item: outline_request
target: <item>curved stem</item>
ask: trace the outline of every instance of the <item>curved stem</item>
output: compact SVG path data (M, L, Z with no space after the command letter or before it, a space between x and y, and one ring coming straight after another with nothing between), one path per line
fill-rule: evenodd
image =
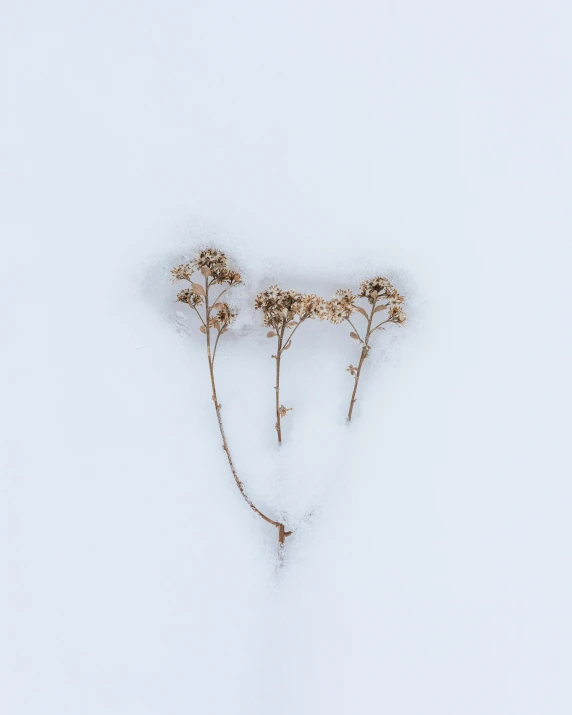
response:
M376 330L380 328L387 323L390 322L390 319L388 319L380 323L373 328L371 329L370 334L374 332Z
M222 296L228 289L228 287L227 287L220 293L214 301L213 304L214 305L219 301Z
M222 440L222 446L227 457L228 463L238 488L244 499L251 509L266 522L278 528L278 536L279 544L283 545L287 536L291 535L292 531L286 531L284 524L270 518L257 508L248 496L244 486L237 473L233 463L229 447L226 438L221 413L221 407L218 402L214 372L214 359L211 355L210 328L206 327L206 337L207 353L212 391L212 397L215 407L219 429ZM209 309L209 284L205 279L206 305L207 317Z

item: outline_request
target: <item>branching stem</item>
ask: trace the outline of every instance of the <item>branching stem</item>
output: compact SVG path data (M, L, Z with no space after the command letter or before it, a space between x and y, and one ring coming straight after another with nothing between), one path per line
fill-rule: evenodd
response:
M370 330L370 335L375 331L381 328L383 328L381 327L389 322L391 322L390 319L386 319L388 320L383 321Z
M293 336L298 328L305 318L304 318L299 319L299 320L294 328L288 337L288 338L285 344L286 346L291 341ZM285 346L283 346L280 351L281 353L285 348Z

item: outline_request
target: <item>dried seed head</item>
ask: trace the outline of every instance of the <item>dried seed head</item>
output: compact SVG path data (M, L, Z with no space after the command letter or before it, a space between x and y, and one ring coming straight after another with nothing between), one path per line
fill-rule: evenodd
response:
M181 264L171 270L172 279L173 284L179 280L186 280L190 281L192 274L194 270L191 264Z
M356 309L354 302L356 297L351 290L345 290L339 289L334 296L326 305L326 316L329 321L335 324L340 324L349 317Z
M288 411L290 411L294 408L285 408L283 405L279 407L279 410L278 410L281 417L285 417Z
M227 283L230 285L235 285L241 282L241 277L238 272L228 267L229 261L228 257L222 252L214 248L207 248L200 251L192 261L192 265L215 283L220 284Z
M266 289L257 295L255 299L255 308L257 309L261 308L264 309L268 306L273 305L278 302L283 291L275 285Z
M235 311L233 311L227 303L224 303L215 316L215 320L218 321L222 329L226 327L233 321L237 314Z
M303 295L300 301L300 307L298 313L302 319L309 318L317 318L322 321L326 318L327 308L326 309L327 304L324 299L314 294Z
M401 324L406 321L406 317L405 313L400 305L394 304L389 305L389 311L388 320L396 324Z
M400 304L404 302L404 297L399 294L395 288L392 287L387 289L385 297L389 305L395 305Z
M177 301L180 302L185 303L193 307L196 307L200 305L204 302L204 297L198 293L192 288L186 288L179 292L177 296Z
M360 296L366 298L372 305L376 300L384 299L393 304L402 303L404 299L396 290L388 279L383 277L376 277L362 282Z
M255 299L255 308L262 310L264 315L263 322L265 326L277 329L293 321L296 315L301 320L308 318L315 318L324 319L326 312L326 304L323 299L313 294L305 294L292 290L285 291L274 285L259 293Z
M216 269L223 269L227 267L228 259L224 253L214 248L207 248L202 250L201 250L193 260L192 263L197 269L207 268L211 270Z
M218 284L228 283L230 286L235 285L241 283L241 275L236 271L230 269L224 268L212 268L210 275L214 282Z

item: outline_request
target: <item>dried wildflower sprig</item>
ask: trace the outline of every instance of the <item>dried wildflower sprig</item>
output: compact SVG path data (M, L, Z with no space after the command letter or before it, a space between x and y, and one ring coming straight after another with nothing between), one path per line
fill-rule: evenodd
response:
M350 290L338 290L335 296L327 304L326 309L327 317L332 323L339 324L347 321L353 329L349 336L361 343L362 348L358 366L351 365L346 369L354 379L354 384L348 412L347 420L351 421L354 406L360 377L363 364L369 353L371 336L378 330L386 330L383 326L389 323L400 325L405 322L406 317L401 305L404 299L386 278L378 277L361 282L360 293L356 295ZM368 321L362 337L350 317L355 313L360 314ZM375 315L387 310L387 318L373 326ZM355 303L360 299L366 299L369 304L369 311Z
M238 272L228 267L228 257L223 253L212 247L199 252L193 260L172 269L172 281L187 280L192 286L179 291L177 301L186 304L195 311L201 323L200 331L206 336L206 346L212 392L212 398L215 408L223 447L236 484L242 496L251 509L265 521L278 529L279 544L283 545L286 537L293 533L286 530L284 524L270 518L258 509L249 497L233 463L227 440L225 435L221 413L221 406L218 401L214 370L216 352L220 337L226 332L236 314L226 302L221 302L222 296L232 287L242 282ZM201 274L202 283L192 281L196 270ZM215 285L223 287L213 299ZM215 331L216 337L213 342L211 331Z
M281 360L283 352L291 347L293 336L303 322L309 319L317 318L321 320L326 319L326 300L313 294L305 294L292 290L285 291L275 285L268 288L257 295L255 299L255 308L263 311L263 325L271 329L267 334L268 338L277 337L277 354L272 356L276 361L275 405L276 409L276 422L275 426L279 446L282 442L281 419L293 408L287 408L280 404L280 380Z

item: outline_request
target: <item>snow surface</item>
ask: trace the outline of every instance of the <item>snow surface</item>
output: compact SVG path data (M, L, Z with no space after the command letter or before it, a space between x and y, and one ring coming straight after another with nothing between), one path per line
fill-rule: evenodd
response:
M567 2L253 2L70 2L5 3L2 12L2 396L0 513L0 711L9 715L256 715L260 714L567 715L572 711L570 376L571 5ZM305 325L284 362L285 446L278 454L273 428L271 348L250 305L255 290L271 281L325 294L378 271L390 274L407 296L407 326L384 333L364 374L353 425L344 422L352 382L345 368L358 354L344 327ZM284 567L277 569L275 533L248 510L231 479L216 430L203 345L195 325L177 315L167 269L205 239L229 251L249 280L236 299L246 307L219 355L219 390L233 456L254 500L298 529L287 543Z

